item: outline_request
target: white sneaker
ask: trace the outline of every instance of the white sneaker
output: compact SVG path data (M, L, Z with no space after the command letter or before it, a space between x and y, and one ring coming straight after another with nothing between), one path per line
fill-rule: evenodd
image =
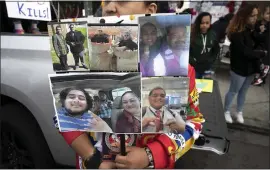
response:
M231 115L229 111L226 111L225 114L225 119L227 123L232 123L233 121Z
M236 121L241 124L243 124L244 123L243 114L242 112L238 112L237 114L236 112L235 118L236 116Z

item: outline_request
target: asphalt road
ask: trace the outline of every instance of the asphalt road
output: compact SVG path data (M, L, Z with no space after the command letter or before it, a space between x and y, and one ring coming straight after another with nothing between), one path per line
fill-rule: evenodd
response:
M262 135L249 132L245 131L235 130L229 129L229 134L228 138L230 139L231 143L229 152L226 154L221 156L211 152L192 150L185 154L177 163L176 168L179 169L218 169L222 168L227 169L270 169L269 160L269 136Z

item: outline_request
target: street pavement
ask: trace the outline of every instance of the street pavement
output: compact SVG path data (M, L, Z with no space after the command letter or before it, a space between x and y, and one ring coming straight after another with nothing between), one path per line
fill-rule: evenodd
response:
M228 153L224 155L218 155L214 153L206 151L192 150L188 152L177 162L176 167L178 169L238 169L270 169L269 160L269 136L252 133L248 131L244 131L236 130L229 129L229 133L228 137L231 143L230 148Z

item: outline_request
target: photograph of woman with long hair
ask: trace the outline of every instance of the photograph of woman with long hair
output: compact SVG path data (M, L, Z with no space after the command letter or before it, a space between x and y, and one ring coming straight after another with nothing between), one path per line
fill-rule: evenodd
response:
M120 114L117 120L116 124L116 128L115 133L141 133L141 105L140 100L135 93L131 91L126 91L122 96L120 102L121 107L122 105L123 110Z
M62 132L73 131L89 131L94 132L92 131L103 132L112 132L111 128L100 118L90 111L92 107L92 99L88 93L83 89L78 87L74 87L72 88L66 88L60 92L59 96L60 96L61 107L57 109L57 115L59 122L60 131Z

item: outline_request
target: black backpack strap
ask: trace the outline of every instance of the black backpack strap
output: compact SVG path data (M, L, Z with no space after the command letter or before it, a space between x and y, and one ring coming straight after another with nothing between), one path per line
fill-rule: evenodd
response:
M142 107L142 118L146 113L146 108L148 107Z
M176 117L175 113L167 107L165 108L172 114L174 118Z

